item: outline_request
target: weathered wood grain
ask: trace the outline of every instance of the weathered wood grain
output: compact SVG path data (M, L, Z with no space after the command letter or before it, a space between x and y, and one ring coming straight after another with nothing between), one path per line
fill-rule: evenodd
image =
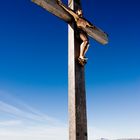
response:
M72 19L70 15L62 8L57 4L56 0L31 0L31 1L40 6L51 13L58 17L67 22L70 22Z
M69 105L69 140L87 140L87 125L86 106L86 99L85 80L85 68L78 64L77 60L78 60L80 49L81 40L77 37L76 28L74 25L75 24L70 24L68 30L68 41L69 45L68 52L68 75L69 85L68 83L69 90L68 88L69 93L68 97ZM69 2L71 1L70 8L77 10L81 5L80 4L80 0L74 0L69 0Z
M82 29L92 38L95 39L95 40L103 45L109 44L108 43L108 35L100 29L97 27L93 25L94 27L95 28L91 28L87 27Z

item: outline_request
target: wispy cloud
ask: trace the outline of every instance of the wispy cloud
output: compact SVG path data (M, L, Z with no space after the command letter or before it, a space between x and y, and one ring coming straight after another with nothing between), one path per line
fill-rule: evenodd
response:
M50 117L50 116L43 113L29 105L19 99L16 98L12 96L6 92L0 91L0 96L4 98L2 99L1 97L0 102L0 112L6 113L7 114L13 116L19 117L21 119L25 119L34 121L38 121L43 122L45 121L45 123L52 124L56 124L56 123L60 124L63 123L53 117Z
M0 126L13 126L22 124L22 121L20 120L9 120L7 121L0 121Z
M7 102L6 101L1 99L0 102L0 111L1 113L5 113L9 115L15 116L16 119L14 120L1 121L0 124L0 138L4 140L11 140L12 137L15 140L24 140L22 139L31 140L47 140L45 139L53 140L57 140L58 138L62 140L68 139L68 126L62 123L57 123L60 121L52 117L48 117L48 115L44 114L16 98L13 97L8 95L7 97L14 101L14 104ZM107 135L104 136L108 136L107 133L97 129L91 127L89 130L89 135L90 139L93 138L97 137L104 133L105 134ZM94 132L97 134L92 135L93 133ZM4 96L7 95L6 93ZM30 123L33 122L35 123Z
M44 140L48 139L50 140L54 140L58 139L58 137L62 140L67 139L68 133L66 125L61 122L58 120L45 114L30 106L16 98L12 96L10 96L10 94L3 94L1 91L1 95L6 96L6 95L8 96L4 98L0 98L0 113L6 115L7 115L12 117L2 121L0 121L0 139L5 140L11 140L11 138L15 140L25 140L23 139L30 140ZM8 102L8 100L10 100L14 101L14 103L10 102L11 101ZM5 99L9 99L6 101Z
M48 118L43 116L44 115L37 114L33 112L29 112L21 109L10 104L6 103L2 101L0 101L0 111L6 113L11 114L9 115L13 115L19 117L23 119L29 119L37 121L41 121L48 120Z
M22 139L22 137L30 137L31 139L32 140L34 138L40 138L40 140L42 140L44 138L48 139L49 138L51 140L55 140L59 138L62 139L62 140L67 138L68 134L67 128L63 126L64 127L58 126L52 127L45 125L47 126L43 126L41 125L39 126L29 126L25 128L16 128L12 129L8 128L4 129L6 128L0 128L0 139L2 135L3 137L7 138L11 136L13 138L14 138L18 136L18 138Z

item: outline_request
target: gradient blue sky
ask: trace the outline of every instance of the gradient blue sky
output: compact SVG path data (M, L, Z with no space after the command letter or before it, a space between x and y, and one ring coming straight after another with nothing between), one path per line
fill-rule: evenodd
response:
M1 1L0 8L0 139L5 140L11 140L11 136L15 140L29 139L32 140L43 140L47 139L51 140L64 139L68 139L67 123L67 90L68 86L67 77L67 58L68 52L67 41L67 24L51 14L27 0L7 0L5 1ZM82 0L84 12L86 18L104 30L109 34L109 45L103 46L91 39L90 42L91 46L87 54L89 60L86 66L86 83L88 116L89 136L89 140L105 137L110 138L140 138L140 80L140 40L139 36L140 30L140 17L139 19L140 8L139 10L140 0ZM55 61L59 58L59 62Z

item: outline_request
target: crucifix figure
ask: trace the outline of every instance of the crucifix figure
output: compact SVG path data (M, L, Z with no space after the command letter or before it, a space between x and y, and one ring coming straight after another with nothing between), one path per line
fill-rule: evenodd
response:
M42 7L46 10L63 20L69 24L68 27L68 97L69 119L69 140L86 140L88 139L87 126L87 121L86 104L86 100L85 79L85 71L84 66L87 60L85 56L86 53L88 49L89 42L88 35L98 42L104 45L108 43L108 35L103 31L89 22L89 21L84 18L83 17L82 9L80 0L68 0L69 4L68 3L69 7L65 6L61 1L62 0L32 0L33 2Z
M72 15L76 24L78 31L79 36L82 41L81 45L80 46L80 52L78 60L79 60L79 63L83 65L85 62L86 64L87 58L86 59L85 55L88 50L89 46L89 41L87 33L82 29L82 27L87 28L85 27L94 28L94 26L90 24L90 22L83 18L83 13L81 9L79 9L75 12L71 9L67 8L62 2L61 0L57 0L59 5L71 15Z

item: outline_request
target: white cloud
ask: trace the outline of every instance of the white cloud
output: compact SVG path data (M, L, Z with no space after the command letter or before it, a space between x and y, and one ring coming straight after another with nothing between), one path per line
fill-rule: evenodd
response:
M4 112L12 115L17 116L21 118L27 119L31 119L37 121L48 121L50 123L61 123L58 120L45 114L34 108L28 105L24 102L21 100L14 97L10 94L4 91L1 91L0 89L0 98L1 96L0 103L0 112Z
M10 104L6 103L2 101L0 101L0 112L2 112L10 114L24 119L28 119L40 121L44 120L44 118L40 115L29 112L25 110L23 110Z
M0 126L10 126L21 125L22 123L22 121L20 120L10 120L6 121L0 121Z
M10 97L10 100L14 101L13 105L12 103L7 101L7 102L1 98L0 103L0 110L1 114L13 116L11 117L15 119L11 119L2 121L0 121L0 139L5 140L44 140L48 139L51 140L55 140L59 138L62 140L67 139L68 134L67 127L62 123L58 120L48 116L49 115L44 114L28 105L21 101L15 98L10 96L8 98Z
M52 126L54 127L48 126L43 126L39 125L41 126L29 126L25 128L14 128L14 130L10 129L0 129L0 139L5 140L12 140L10 139L17 140L22 140L26 138L26 140L28 139L33 140L42 140L46 139L53 140L61 139L62 140L67 139L68 135L67 127L63 126Z

